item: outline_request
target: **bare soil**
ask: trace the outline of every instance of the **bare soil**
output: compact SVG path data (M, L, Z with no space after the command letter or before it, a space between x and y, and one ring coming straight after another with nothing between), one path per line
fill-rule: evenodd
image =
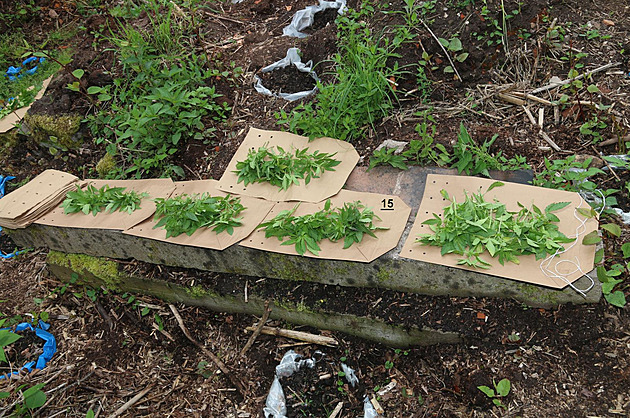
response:
M253 291L321 305L325 308L462 333L464 344L396 350L327 331L296 327L301 330L332 335L340 342L338 348L318 347L282 338L260 335L246 355L239 355L250 335L243 330L259 319L176 306L193 338L219 357L245 386L245 394L238 393L230 380L184 334L167 304L152 298L63 285L45 269L45 251L36 249L11 260L0 260L0 313L13 321L28 320L31 312L47 311L59 351L45 370L0 383L0 390L13 392L18 385L44 383L49 402L36 412L40 416L84 416L90 408L102 417L113 413L141 392L145 394L120 413L124 416L260 417L276 366L288 348L310 357L319 349L324 356L314 369L284 381L291 416L327 417L339 401L345 402L340 417L360 416L362 395L376 396L387 417L481 417L504 416L543 417L627 416L630 409L630 308L616 308L605 302L588 306L565 306L550 310L530 308L508 299L430 297L381 290L362 290L307 284L289 287L282 281L207 273L125 261L128 271L188 285L205 284L230 294L242 294L241 284L246 281ZM417 112L430 108L436 119L436 140L450 149L462 122L477 143L499 134L491 150L508 156L524 155L535 172L540 170L545 159L623 153L618 141L606 146L595 145L578 130L593 114L608 120L603 139L622 138L629 133L628 113L630 8L625 0L534 0L521 5L505 0L505 10L520 10L508 21L507 44L496 35L494 20L502 25L499 1L439 1L427 21L435 37L450 39L456 33L469 57L454 65L461 76L443 71L451 63L435 38L422 24L415 27L419 41L408 45L397 60L400 66L417 63L425 51L431 58L425 70L432 89L427 100L418 95L416 73L403 74L396 82L400 98L395 111L355 144L366 166L373 149L386 139L416 140ZM219 178L250 127L280 129L274 114L298 105L254 92L253 77L263 67L284 57L289 47L300 47L304 61L312 60L323 83L335 80L330 58L337 52L334 12L320 13L308 38L296 39L280 36L296 11L312 3L305 0L246 0L241 3L211 2L200 12L196 46L227 69L231 60L245 72L236 82L215 79L215 87L233 108L228 122L203 121L217 133L210 143L189 139L174 157L189 179ZM121 2L112 0L86 11L79 6L87 2L34 0L37 11L19 19L7 19L1 13L15 14L25 1L0 1L0 30L21 28L33 43L44 41L48 32L60 27L86 27L56 48L73 47L75 61L52 82L46 95L32 110L53 115L75 113L84 116L95 110L88 99L65 88L75 68L85 69L85 87L111 83L119 70L108 39L116 19L107 12ZM62 169L84 178L96 176L95 165L105 153L85 129L82 147L54 156L26 135L2 136L0 163L4 175L16 175L6 191L48 168ZM550 89L537 95L552 102L567 94L574 103L555 116L553 108L530 101L531 112L538 118L538 109L544 109L544 130L563 151L554 152L521 108L501 99L497 93L532 90L547 84L553 75L564 79L571 68L582 64L580 72L593 70L610 62L619 64L588 78L601 92L585 98L568 89ZM368 23L374 31L390 37L392 25L405 23L403 14L375 12ZM513 388L498 407L476 387L508 378ZM353 389L337 383L342 360L356 370L361 386ZM605 236L606 254L614 254L630 236L627 225L619 238ZM623 189L629 174L620 172L618 180L612 176L596 180L607 188ZM15 394L0 401L0 416L9 415L20 398ZM11 252L15 245L4 235L0 235L0 250ZM405 1L392 0L387 11L404 11ZM594 109L587 101L615 105L608 111ZM149 20L146 14L135 17L134 24L141 29ZM292 91L281 77L273 81L281 91ZM628 194L618 196L619 204L627 209ZM272 321L266 325L287 327L291 325ZM609 262L625 262L617 254ZM389 384L394 388L376 395Z

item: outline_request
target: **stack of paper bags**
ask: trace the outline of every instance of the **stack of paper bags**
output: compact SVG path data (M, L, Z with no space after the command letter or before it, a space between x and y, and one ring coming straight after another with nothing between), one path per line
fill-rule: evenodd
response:
M68 191L74 190L79 179L75 176L61 171L51 169L45 171L23 186L0 199L0 226L12 229L25 228L58 205L64 200Z

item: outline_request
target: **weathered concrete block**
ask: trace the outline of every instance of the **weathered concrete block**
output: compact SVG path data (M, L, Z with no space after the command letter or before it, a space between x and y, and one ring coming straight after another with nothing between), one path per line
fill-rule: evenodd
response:
M80 282L97 287L102 285L118 291L139 293L154 296L167 301L202 307L221 312L252 314L260 316L264 313L265 300L255 294L250 293L246 302L243 295L223 295L208 287L196 286L192 288L161 280L152 280L122 273L116 260L92 257L80 254L68 254L52 251L46 260L50 271L62 280L68 282L73 273L77 273ZM270 318L326 330L337 331L390 346L404 348L413 346L460 342L462 338L456 333L439 331L427 328L407 327L382 320L320 309L284 299L280 294L270 301L271 312Z
M58 251L121 259L133 259L172 266L287 280L301 280L345 286L381 288L430 295L442 295L511 298L533 307L551 307L567 303L597 303L601 297L601 286L598 282L584 297L568 287L562 290L552 289L488 275L481 272L468 271L398 257L400 250L408 234L423 192L427 173L454 174L452 170L426 169L416 167L411 170L402 172L384 168L380 170L375 169L366 174L361 168L355 169L347 184L348 189L398 195L413 208L412 215L398 247L370 263L329 260L279 254L247 248L236 245L221 251L179 245L125 235L117 231L67 228L39 225L32 225L26 229L9 231L15 242L24 247L45 247ZM591 283L584 277L574 283L577 288L585 288ZM505 180L524 180L522 172L519 177L499 178Z

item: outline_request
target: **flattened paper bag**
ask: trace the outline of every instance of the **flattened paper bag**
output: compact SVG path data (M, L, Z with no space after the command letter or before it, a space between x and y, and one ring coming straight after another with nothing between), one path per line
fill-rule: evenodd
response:
M65 197L67 191L75 189L76 185L79 180L76 176L60 171L51 169L43 172L25 185L10 193L0 199L0 226L12 229L24 228L58 205Z
M98 189L106 185L112 187L123 187L128 191L134 191L138 193L148 193L147 197L143 198L138 209L131 213L117 211L110 213L104 210L94 216L90 213L86 214L81 212L69 214L65 214L61 205L40 219L35 223L46 225L65 227L122 230L129 228L152 216L155 211L155 206L153 199L160 197L167 197L175 190L175 186L171 179L149 179L145 180L87 180L87 182Z
M598 223L595 218L587 219L576 212L577 208L590 208L586 202L576 193L506 182L503 186L494 188L484 196L484 200L490 202L495 199L506 205L507 211L519 211L518 202L527 207L534 205L542 209L551 203L570 202L568 206L554 213L561 221L557 223L560 232L571 238L575 237L578 228L580 233L576 243L568 251L555 257L548 264L532 255L518 257L520 264L508 262L502 265L485 251L480 257L492 264L488 269L481 270L482 273L555 288L563 288L581 277L582 273L576 269L576 262L584 273L591 271L594 265L595 246L581 244L583 236L597 229ZM421 225L424 221L433 218L433 213L443 214L443 209L451 203L444 199L440 192L443 189L459 203L464 202L464 190L470 195L479 191L485 192L495 180L463 176L451 176L428 174L425 191L413 226L401 251L401 256L421 261L474 271L479 271L472 267L457 265L457 261L464 257L456 254L448 254L441 256L441 247L424 245L414 242L420 234L432 232L428 225ZM567 249L572 243L562 245Z
M273 207L275 203L264 200L245 196L241 196L241 204L246 208L237 216L242 218L242 225L234 228L232 236L225 231L218 234L210 228L200 228L190 236L183 234L174 237L166 238L166 229L153 227L159 222L151 218L123 232L125 234L183 245L222 250L240 241L249 235L259 224ZM218 182L214 180L200 180L202 181L175 182L176 189L172 196L177 196L185 194L190 195L207 193L211 196L224 196L228 194L216 188Z
M318 256L306 251L304 256L325 259L331 259L364 262L370 262L397 246L410 214L411 210L401 199L396 196L343 190L330 199L333 207L342 207L344 203L359 201L374 212L381 220L374 219L374 226L385 227L390 229L374 231L376 238L364 234L361 243L355 243L347 249L343 249L344 244L343 239L335 242L325 239L318 243L321 249ZM295 249L294 245L282 245L281 241L275 237L266 238L264 230L258 229L238 245L246 247L292 255L299 255ZM324 209L325 202L318 203L301 203L295 212L295 216L310 214ZM283 202L275 205L264 221L269 221L284 210L291 210L298 204L294 202Z
M359 155L351 144L331 138L319 138L309 142L308 138L290 133L273 131L267 131L251 128L243 142L230 162L219 182L218 189L230 193L263 198L272 201L290 201L319 202L336 194L340 191L359 159ZM336 171L326 171L318 178L312 178L308 185L301 179L299 185L292 185L286 190L268 183L251 183L245 186L243 182L238 183L238 175L235 173L237 162L246 160L250 150L257 150L262 146L273 147L281 146L286 152L308 148L308 153L319 151L325 153L336 153L333 158L341 162L333 169Z

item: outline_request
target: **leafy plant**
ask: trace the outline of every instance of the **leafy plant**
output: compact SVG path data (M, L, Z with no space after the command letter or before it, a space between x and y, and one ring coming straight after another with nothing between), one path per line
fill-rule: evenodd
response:
M375 150L370 158L370 163L367 171L379 165L389 165L395 168L398 168L402 170L407 170L408 166L405 164L406 159L404 155L396 154L396 149L383 147L379 150Z
M266 145L254 150L249 150L246 160L237 162L235 172L238 176L238 183L243 182L245 186L251 183L258 183L267 182L286 191L291 185L300 185L300 180L304 180L304 184L309 184L312 178L318 178L326 171L335 171L334 167L340 164L339 160L334 159L335 154L323 153L319 151L308 152L308 148L292 150L292 152L286 151L281 147L270 147Z
M549 161L545 158L543 170L535 175L532 183L537 186L572 191L592 191L596 189L596 184L587 179L598 174L603 174L603 171L595 167L590 167L592 161L592 157L587 158L584 162L576 161L576 156L570 156L565 159Z
M172 156L188 138L204 139L212 135L213 129L206 129L205 120L221 121L227 118L230 109L210 83L217 75L216 70L209 67L210 62L207 58L187 52L194 49L187 46L183 37L177 36L182 31L170 21L173 2L166 3L167 10L165 16L161 17L158 3L152 2L150 17L152 24L148 32L141 32L129 26L121 26L120 37L109 39L116 47L117 56L122 66L122 74L114 80L114 86L89 88L88 93L97 96L102 103L101 109L97 114L86 118L97 144L105 144L108 154L117 156L121 164L117 165L111 176L120 178L132 176L138 178L149 173L183 176L183 170L172 162Z
M18 334L13 332L9 329L0 329L0 363L7 362L6 354L3 348L8 346L16 341L22 337ZM6 317L5 319L0 319L0 327L2 327L6 321Z
M298 203L293 209L280 212L276 217L259 225L258 229L264 229L266 238L277 237L285 245L294 245L297 252L302 256L307 251L317 256L321 250L318 243L325 239L335 242L342 239L344 242L343 249L349 248L352 244L361 242L365 234L376 238L374 231L388 228L374 226L373 221L380 218L374 214L372 210L357 201L350 203L344 203L343 207L337 208L332 208L330 198L325 203L323 210L311 214L300 216L293 216L299 205Z
M316 104L308 103L299 105L288 115L283 109L276 116L279 124L288 124L290 131L305 134L311 138L328 136L342 140L351 141L362 137L368 126L374 128L375 122L389 114L396 99L395 84L391 81L403 74L396 64L390 69L387 62L400 56L394 51L404 40L396 38L393 43L386 37L373 34L362 19L359 12L349 10L337 19L339 52L333 58L335 73L335 82L328 84L317 83L318 92Z
M105 185L99 189L92 185L88 185L84 190L77 186L77 190L68 192L62 206L65 214L70 214L80 212L87 214L91 212L93 216L104 210L110 213L117 211L131 213L140 208L139 205L142 199L148 197L148 193L138 193L134 191L125 192L125 187L111 187Z
M435 143L434 137L436 133L435 120L428 110L415 115L423 117L423 121L417 124L415 129L420 137L420 140L412 139L409 143L408 150L403 151L402 155L405 157L407 163L412 164L422 164L433 163L439 166L447 165L452 160L446 149L441 143Z
M525 157L517 156L508 160L504 157L500 150L494 157L490 153L490 148L499 135L495 135L489 140L485 140L481 146L477 145L470 136L465 126L461 123L457 141L453 148L452 167L457 169L460 174L475 175L481 174L490 178L489 170L500 170L502 171L528 168Z
M553 213L569 205L569 202L552 203L545 208L544 212L534 205L530 209L519 203L519 212L508 211L503 203L496 200L488 203L484 198L485 193L480 192L469 195L465 192L465 201L459 204L443 189L441 193L444 199L452 203L444 209L443 217L434 213L432 218L422 223L429 226L433 233L419 235L416 241L421 244L441 247L441 255L453 253L464 256L457 264L486 269L492 264L479 257L485 250L493 257L497 257L501 266L506 262L519 263L518 256L534 254L537 260L564 249L562 244L575 241L560 232L556 223L560 220ZM494 182L486 192L504 184L500 182Z
M229 235L234 233L234 228L242 225L241 218L237 217L245 208L240 202L240 198L229 196L217 196L213 197L205 193L201 195L182 195L167 199L161 198L155 199L156 206L155 219L160 219L154 228L163 227L166 231L166 238L180 236L183 232L190 236L200 228L211 228L218 234L226 230Z
M484 385L476 387L481 391L489 398L490 398L495 405L504 408L505 410L509 409L501 402L503 398L507 397L511 389L511 382L507 379L502 379L498 384L493 379L493 388Z

